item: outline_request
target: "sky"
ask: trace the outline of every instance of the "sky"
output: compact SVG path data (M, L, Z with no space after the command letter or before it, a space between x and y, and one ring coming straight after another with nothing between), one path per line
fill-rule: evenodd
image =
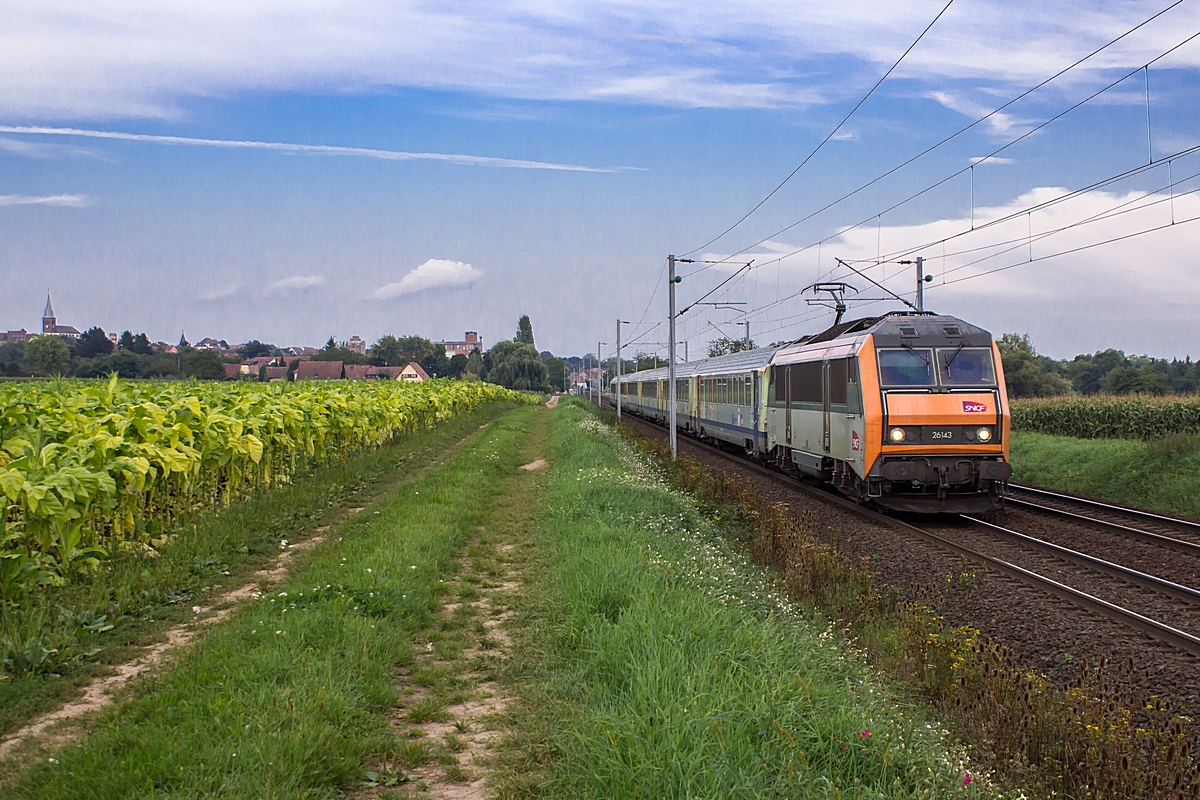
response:
M1040 352L1059 358L1110 347L1162 357L1200 356L1200 193L1200 37L1200 2L1015 2L952 0L877 2L461 2L369 4L338 2L43 0L0 7L0 327L37 330L48 290L61 324L145 332L154 340L217 338L319 346L327 340L417 333L439 341L478 330L487 344L514 336L519 315L530 314L539 347L563 355L612 350L618 318L631 351L664 352L667 254L694 259L681 265L679 337L693 359L716 337L750 335L761 345L827 328L833 314L804 289L819 280L849 283L850 316L874 315L915 299L916 267L895 262L925 257L925 306L1000 332L1028 333Z

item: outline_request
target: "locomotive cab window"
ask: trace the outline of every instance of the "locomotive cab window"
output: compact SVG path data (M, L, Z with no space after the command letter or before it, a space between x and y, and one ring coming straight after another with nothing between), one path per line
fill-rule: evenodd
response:
M938 348L937 359L941 383L946 386L995 386L996 382L991 348L967 348Z
M885 387L923 387L934 386L936 382L934 373L933 350L923 348L902 348L900 349L881 349L877 352L881 385Z

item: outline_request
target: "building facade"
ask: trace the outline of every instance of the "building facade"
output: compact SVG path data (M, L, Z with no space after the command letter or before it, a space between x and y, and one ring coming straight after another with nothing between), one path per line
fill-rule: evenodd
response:
M47 297L47 302L43 313L42 324L42 335L56 335L66 339L77 340L82 333L72 326L59 325L58 326L49 291Z
M444 341L437 343L444 346L447 357L452 357L457 354L462 354L469 357L472 352L476 352L482 355L483 349L483 343L477 332L471 331L465 332L464 341Z

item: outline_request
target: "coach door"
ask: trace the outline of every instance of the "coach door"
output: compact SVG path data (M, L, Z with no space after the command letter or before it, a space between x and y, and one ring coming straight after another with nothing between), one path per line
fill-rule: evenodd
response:
M792 419L791 366L786 366L784 370L785 402L785 441L789 446L792 442Z
M830 361L824 361L822 367L821 378L823 407L823 450L827 455L830 451L831 435L831 396Z

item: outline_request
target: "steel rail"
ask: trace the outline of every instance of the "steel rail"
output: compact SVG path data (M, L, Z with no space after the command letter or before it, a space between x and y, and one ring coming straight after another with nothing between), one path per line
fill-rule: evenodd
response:
M711 445L708 449L790 488L799 489L827 503L839 505L882 524L910 533L955 554L983 565L989 569L1042 590L1072 604L1119 622L1152 638L1200 658L1200 638L1000 559L989 556L919 527L871 510L849 500L803 483L727 452ZM689 437L689 441L703 444Z
M1066 518L1085 525L1117 533L1123 536L1163 547L1171 550L1200 557L1200 544L1174 538L1130 527L1113 522L1099 519L1052 507L1017 499L1010 496L1005 498L1005 504L1036 510L1041 513Z
M973 523L1001 533L1036 548L1073 562L1105 573L1181 600L1200 604L1200 591L1142 572L1049 542L963 514L960 517Z
M1061 501L1098 509L1137 520L1167 525L1178 530L1192 532L1200 535L1200 523L1145 511L1127 508L1097 501L1018 484L1010 484L1009 488Z

